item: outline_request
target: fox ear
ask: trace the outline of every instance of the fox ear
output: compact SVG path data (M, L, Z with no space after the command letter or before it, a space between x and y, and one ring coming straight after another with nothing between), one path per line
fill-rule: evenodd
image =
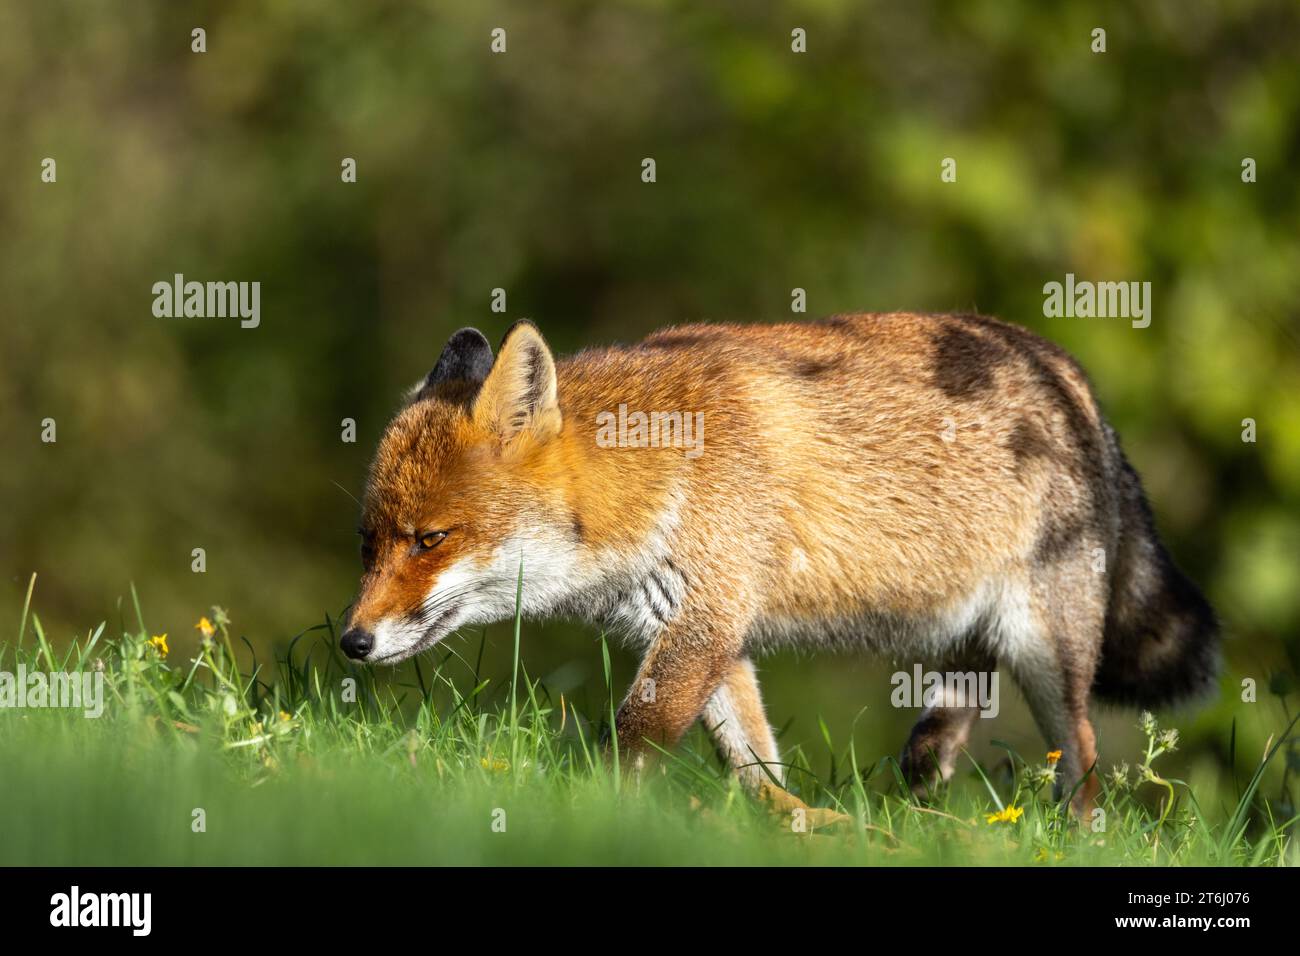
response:
M450 337L434 367L414 394L414 401L433 396L464 401L473 397L488 376L493 364L492 350L486 338L476 328L461 328Z
M558 403L555 364L549 348L536 327L526 319L513 324L502 339L497 358L475 400L472 414L476 423L504 443L526 430L541 441L560 431L561 417Z

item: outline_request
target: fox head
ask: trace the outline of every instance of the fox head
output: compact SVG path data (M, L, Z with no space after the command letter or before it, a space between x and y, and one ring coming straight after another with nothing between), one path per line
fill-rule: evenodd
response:
M506 332L494 361L490 345L479 331L466 328L452 335L431 373L412 390L409 402L388 425L370 468L361 515L363 577L340 646L351 659L392 665L432 645L459 628L513 617L522 563L527 558L528 603L538 607L562 592L578 541L575 517L566 501L561 416L554 359L537 328L523 320Z

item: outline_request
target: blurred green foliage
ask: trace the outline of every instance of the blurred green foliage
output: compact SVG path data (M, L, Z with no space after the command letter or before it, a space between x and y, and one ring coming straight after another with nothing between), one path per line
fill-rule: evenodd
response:
M1205 719L1221 746L1242 674L1266 681L1300 664L1300 70L1300 8L1291 0L1045 4L1022 0L787 4L655 2L267 4L2 0L0 4L0 390L2 611L15 621L29 574L39 572L37 604L55 634L106 618L135 580L161 630L187 653L199 612L220 601L254 642L278 642L348 603L358 569L354 503L371 449L404 388L427 371L449 331L473 323L494 339L519 315L535 319L558 351L635 338L657 326L706 319L788 319L792 288L807 289L810 316L861 310L978 310L1027 325L1072 350L1086 366L1147 487L1171 550L1219 607L1229 632L1225 703ZM773 717L815 735L819 711L843 734L860 706L874 708L887 750L910 716L886 711L887 682L868 667L788 658L769 667ZM1154 322L1142 331L1122 320L1044 319L1042 286L1070 272L1084 279L1152 281ZM231 320L154 318L151 285L180 272L193 279L262 282L262 326L247 331ZM532 628L524 658L564 686L600 673L590 633L574 626ZM492 288L508 290L508 315L488 310ZM505 55L488 51L493 27L509 31ZM958 182L940 182L941 158L957 159ZM207 573L191 573L191 548L207 549ZM357 159L358 182L340 182L342 158ZM40 442L42 418L57 420L57 444ZM42 158L56 158L58 183L40 181ZM658 182L641 183L641 159L655 157ZM807 30L807 54L791 53L792 28ZM344 417L359 422L355 445L339 440ZM190 52L192 28L207 30L207 53ZM1090 51L1093 28L1107 29L1107 52ZM1242 158L1257 161L1258 182L1242 183ZM1258 422L1258 442L1242 442L1242 419Z

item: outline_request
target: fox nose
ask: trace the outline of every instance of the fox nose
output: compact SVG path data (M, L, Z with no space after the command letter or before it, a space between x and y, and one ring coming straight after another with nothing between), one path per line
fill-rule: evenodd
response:
M352 627L342 635L340 642L341 648L347 657L356 660L364 659L374 647L374 637L370 632L358 627Z

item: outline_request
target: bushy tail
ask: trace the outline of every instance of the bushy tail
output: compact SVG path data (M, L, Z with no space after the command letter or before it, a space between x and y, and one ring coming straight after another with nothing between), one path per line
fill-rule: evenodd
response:
M1112 585L1101 660L1092 690L1102 700L1152 709L1213 691L1219 666L1219 629L1216 614L1196 586L1177 568L1157 536L1152 515L1138 476L1110 435L1119 469L1121 499L1119 548L1112 567Z

